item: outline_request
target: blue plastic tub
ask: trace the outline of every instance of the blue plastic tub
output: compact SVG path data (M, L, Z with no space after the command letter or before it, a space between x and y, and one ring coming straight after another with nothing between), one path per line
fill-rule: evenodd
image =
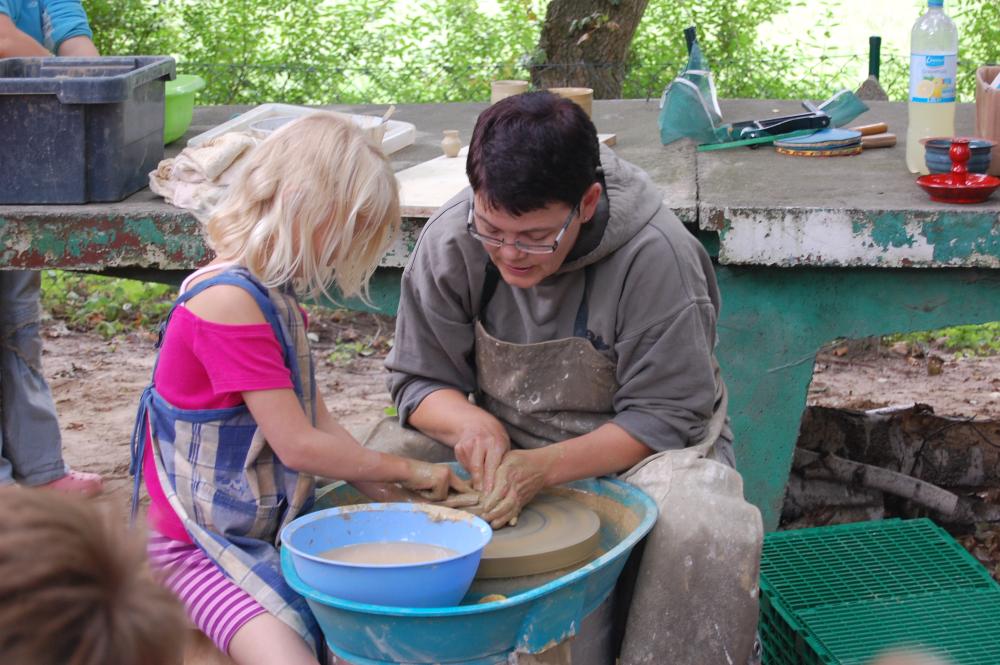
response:
M148 175L163 157L164 83L175 75L174 59L161 56L140 57L60 58L0 58L0 174L0 204L83 203L93 201L118 201L148 185Z
M637 488L611 478L573 482L565 487L585 493L601 517L599 556L572 571L539 582L537 578L475 581L461 605L453 607L427 608L388 607L342 600L321 592L297 575L289 549L281 548L282 568L289 585L306 598L325 635L328 647L336 656L355 665L426 664L505 665L512 652L538 653L576 634L584 618L598 607L613 589L631 551L654 525L658 511L652 500ZM322 505L349 503L359 499L357 492L341 483L318 502ZM504 601L480 602L486 594L498 592L494 585L506 587Z
M475 575L483 550L492 538L492 530L486 522L467 513L443 507L404 503L374 503L324 509L298 518L286 526L281 533L282 548L289 553L296 573L311 587L340 599L369 604L411 607L441 607L457 605L465 595ZM455 550L456 556L425 563L394 565L373 565L332 561L316 555L331 549L354 544L394 541L431 544Z

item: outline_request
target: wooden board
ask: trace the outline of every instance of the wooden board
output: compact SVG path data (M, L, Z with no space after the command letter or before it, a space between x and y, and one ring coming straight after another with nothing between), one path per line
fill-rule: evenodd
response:
M462 148L458 157L450 158L442 156L416 165L396 173L403 217L420 218L429 218L438 208L469 185L465 170L467 151L467 146ZM598 134L599 140L609 146L615 145L616 134Z
M463 147L458 157L452 158L442 156L416 165L396 173L402 213L403 217L428 218L442 205L469 184L465 171L467 147Z

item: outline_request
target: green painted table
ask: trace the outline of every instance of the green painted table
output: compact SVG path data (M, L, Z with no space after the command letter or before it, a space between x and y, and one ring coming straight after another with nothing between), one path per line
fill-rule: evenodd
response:
M738 459L749 498L762 508L768 528L776 526L816 350L835 337L857 337L1000 319L1000 196L980 206L946 206L930 202L903 167L904 145L847 158L815 159L780 156L768 148L696 153L690 144L658 145L655 100L595 101L594 118L599 131L617 133L617 153L646 169L663 190L664 199L715 256L724 300L719 354L729 385ZM196 220L144 190L120 203L73 206L0 206L0 267L55 268L102 271L170 281L208 259ZM398 171L438 156L442 129L459 129L466 141L484 104L401 105L394 117L417 126L417 143L391 156ZM387 256L373 281L374 302L383 312L395 312L400 272L423 219L408 217L400 242ZM798 110L794 102L731 100L721 104L727 119L742 120ZM906 107L893 103L876 103L858 122L884 121L903 139ZM188 137L231 118L241 107L199 108ZM968 104L959 108L958 131L971 133L972 109ZM381 113L382 107L335 107L350 112Z

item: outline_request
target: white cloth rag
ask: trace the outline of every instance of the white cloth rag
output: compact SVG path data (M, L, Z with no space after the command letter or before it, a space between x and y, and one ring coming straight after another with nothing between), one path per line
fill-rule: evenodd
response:
M171 204L190 211L201 222L207 222L212 212L240 170L240 165L261 140L243 132L226 132L197 147L186 147L176 157L162 160L155 171L149 173L150 189Z

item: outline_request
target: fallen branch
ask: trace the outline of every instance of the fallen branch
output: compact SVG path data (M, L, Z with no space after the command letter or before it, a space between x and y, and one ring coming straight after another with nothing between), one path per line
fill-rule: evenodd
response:
M797 447L794 456L794 467L805 478L832 480L870 488L907 499L949 517L954 516L960 503L960 496L932 484L898 472L849 460L830 454L823 454Z

